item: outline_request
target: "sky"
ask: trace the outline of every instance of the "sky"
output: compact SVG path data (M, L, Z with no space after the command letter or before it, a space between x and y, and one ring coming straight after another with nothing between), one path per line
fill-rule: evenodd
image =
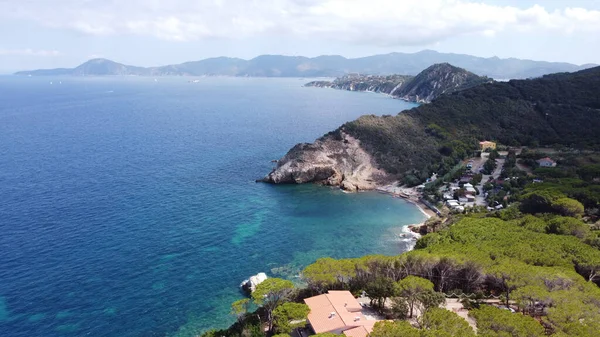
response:
M156 66L221 56L249 59L262 54L275 54L304 56L339 55L352 58L392 52L415 52L425 49L478 56L569 62L575 64L600 63L600 0L496 0L226 0L0 0L0 73L41 68L74 67L92 58L102 57L130 65Z

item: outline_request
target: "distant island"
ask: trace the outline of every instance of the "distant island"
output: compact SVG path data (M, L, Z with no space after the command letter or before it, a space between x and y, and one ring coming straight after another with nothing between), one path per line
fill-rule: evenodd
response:
M433 65L422 71L417 76L405 75L390 75L386 76L353 74L344 76L331 81L313 81L304 85L308 87L314 87L331 88L352 91L363 91L381 93L412 102L424 103L428 103L443 94L447 94L468 88L476 85L493 81L492 79L476 75L464 69L453 66L447 63Z
M549 73L577 71L595 66L591 64L577 65L568 63L525 60L511 58L503 59L495 57L485 58L462 54L441 53L430 50L424 50L416 53L394 53L349 59L338 55L328 55L311 58L299 56L264 55L248 60L238 58L218 57L172 65L145 68L121 64L107 59L92 59L74 68L45 69L17 72L16 75L35 76L104 76L108 75L135 76L237 76L260 77L339 77L353 73L377 75L387 75L396 74L415 75L432 64L449 63L468 70L478 75L499 79L512 79L538 77Z

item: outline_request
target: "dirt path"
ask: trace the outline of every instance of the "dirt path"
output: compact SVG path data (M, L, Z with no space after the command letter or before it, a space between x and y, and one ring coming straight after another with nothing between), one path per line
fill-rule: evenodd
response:
M472 318L468 316L468 310L463 307L462 303L458 300L460 299L450 298L451 299L446 299L446 301L444 305L444 308L450 311L454 312L461 317L465 319L475 332L477 332L477 330L476 321Z

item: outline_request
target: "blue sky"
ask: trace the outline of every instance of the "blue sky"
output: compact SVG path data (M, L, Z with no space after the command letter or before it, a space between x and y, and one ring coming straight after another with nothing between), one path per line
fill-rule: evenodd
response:
M162 65L219 56L251 58L261 54L276 54L314 56L329 54L357 57L390 52L414 52L425 49L487 57L511 57L576 63L600 63L600 0L568 1L544 0L492 1L442 0L127 0L0 0L0 73L39 68L73 67L93 57L103 57L127 64L146 66Z

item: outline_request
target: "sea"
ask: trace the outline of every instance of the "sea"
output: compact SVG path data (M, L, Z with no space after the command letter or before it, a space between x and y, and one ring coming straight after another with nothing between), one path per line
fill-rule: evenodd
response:
M108 77L64 78L0 76L0 337L37 336L196 336L210 328L225 328L234 321L229 304L243 297L238 287L241 281L259 272L292 280L301 286L300 270L320 257L350 258L371 254L398 254L410 248L411 243L398 236L406 225L422 222L426 216L416 207L400 199L373 192L347 194L335 188L310 185L272 185L254 182L272 170L272 160L282 157L295 143L311 141L364 114L395 114L417 105L375 94L302 87L309 79L225 78L200 78L193 84L188 77Z

